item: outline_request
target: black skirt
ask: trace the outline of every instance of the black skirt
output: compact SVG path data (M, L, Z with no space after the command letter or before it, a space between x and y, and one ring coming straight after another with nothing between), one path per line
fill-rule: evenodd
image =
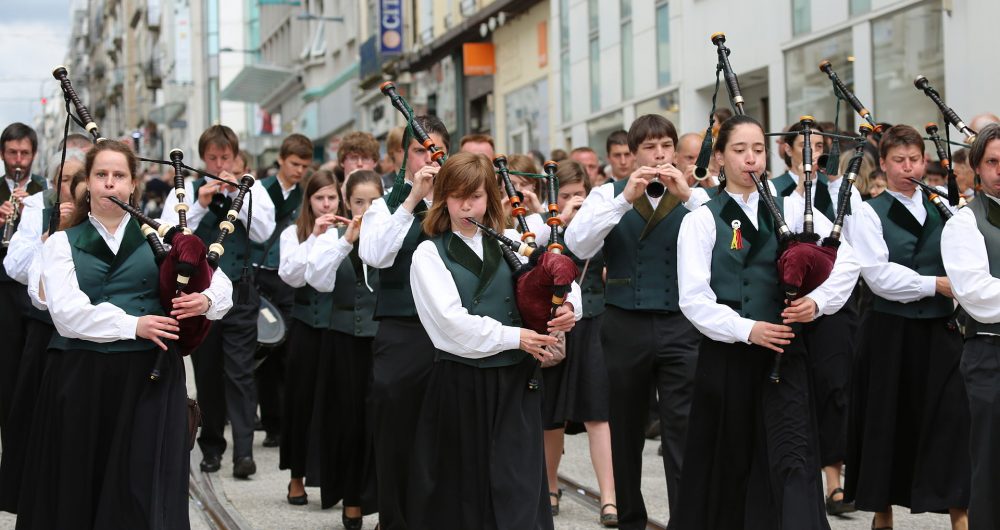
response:
M542 370L544 380L543 423L546 429L556 429L564 427L567 422L579 423L609 421L608 391L608 374L600 339L601 329L601 316L578 321L572 331L567 334L566 357L560 364Z
M189 529L188 483L187 410L184 367L181 357L172 352L166 354L160 381L150 382L149 375L157 350L107 354L81 350L50 350L38 397L25 464L31 475L25 475L18 510L17 528Z
M688 530L788 530L829 529L824 506L803 342L799 336L785 350L780 383L770 383L768 377L774 356L771 350L743 343L729 344L703 339L700 348L678 499L670 522L672 528Z
M511 367L481 369L450 361L439 361L434 364L421 411L414 444L406 519L411 530L436 529L511 529L528 530L553 528L545 474L541 417L541 390L528 390L528 382L536 374L537 362L530 357Z
M289 333L286 366L286 391L280 443L279 469L289 469L292 477L299 478L307 476L311 432L318 380L322 375L319 369L320 359L329 345L328 330L314 328L294 318ZM308 478L318 480L313 472Z
M317 405L320 409L320 452L322 508L330 508L343 499L344 506L362 506L365 514L377 511L372 499L362 497L374 479L374 467L369 460L372 456L370 430L367 425L366 403L372 368L372 338L357 337L336 331L329 331L332 348L321 357L319 368L320 376L317 388Z
M947 328L947 319L909 319L872 310L866 316L860 329L858 354L853 375L845 488L848 499L853 499L858 509L881 512L891 505L909 506L914 513L929 512L945 513L950 508L968 507L971 476L968 403L959 367L963 344L958 332Z
M16 513L29 435L34 418L37 398L45 367L48 345L54 330L53 325L36 319L25 319L26 324L25 337L25 345L18 369L18 375L3 442L2 460L0 460L0 510Z

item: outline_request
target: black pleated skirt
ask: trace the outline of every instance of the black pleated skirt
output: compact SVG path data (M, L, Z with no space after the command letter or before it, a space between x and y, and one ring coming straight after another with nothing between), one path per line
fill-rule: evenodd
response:
M289 469L292 477L299 478L307 476L314 409L316 401L316 389L322 374L319 369L321 356L330 354L325 350L329 348L328 330L312 327L294 318L289 331L286 364L286 387L279 455L279 469ZM310 479L319 480L315 472L308 475Z
M729 344L703 339L700 348L678 499L670 521L671 527L680 530L829 530L820 476L803 341L798 336L785 350L780 383L770 383L768 378L774 355L771 350L743 343Z
M3 442L2 460L0 458L0 510L16 513L19 495L22 484L24 461L27 450L28 439L34 418L37 398L45 367L48 344L54 331L52 324L35 319L26 319L25 346L18 369L18 375Z
M962 342L958 332L947 328L947 319L909 319L872 310L865 317L860 330L858 355L854 367L845 488L848 499L853 499L860 510L882 511L891 505L909 506L913 512L946 512L950 508L968 507L971 470L969 447L970 421L967 398L959 367L962 351Z
M609 390L608 373L600 340L601 326L601 316L578 321L572 331L567 334L566 358L557 365L543 370L544 387L543 410L543 424L546 429L562 428L567 422L578 423L608 421L609 415L608 394Z
M38 397L25 463L26 472L18 508L17 528L171 529L189 529L188 485L187 410L184 367L180 355L167 353L160 381L150 382L149 374L157 354L156 350L110 354L81 350L50 350Z
M545 476L541 414L541 390L529 390L528 383L537 370L537 362L529 356L516 366L481 369L450 361L439 361L434 364L421 410L414 443L406 521L410 530L509 529L529 530L553 528Z

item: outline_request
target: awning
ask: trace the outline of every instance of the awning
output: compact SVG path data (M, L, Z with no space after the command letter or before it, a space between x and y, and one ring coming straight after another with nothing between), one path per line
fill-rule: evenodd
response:
M232 81L222 90L221 95L222 100L252 103L261 103L268 100L274 94L286 89L288 85L300 83L298 74L294 70L268 65L255 64L251 65L245 65Z
M186 111L186 104L182 102L169 102L151 109L149 113L149 119L154 122L160 124L168 124L181 116Z

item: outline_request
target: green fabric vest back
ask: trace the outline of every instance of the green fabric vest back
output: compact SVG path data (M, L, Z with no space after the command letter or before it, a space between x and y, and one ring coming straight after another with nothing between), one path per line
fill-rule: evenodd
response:
M242 221L237 220L234 224L235 231L227 236L223 244L225 250L219 261L219 269L223 271L231 281L235 283L240 279L244 261L249 251L247 247L247 231ZM214 243L219 233L219 223L225 219L232 201L227 196L222 203L221 207L214 201L210 203L209 210L201 220L198 227L194 232L207 246ZM201 177L193 182L193 197L197 198L200 187L206 183L205 177ZM243 208L247 207L246 201Z
M403 243L397 254L392 266L379 270L379 286L377 290L377 296L375 312L375 318L397 317L416 318L417 314L413 300L409 277L413 253L419 244L427 238L422 230L421 223L427 210L425 201L420 201L414 210L414 218L408 230Z
M29 195L33 195L46 189L48 184L45 179L37 175L31 175L25 189ZM2 266L2 262L7 254L7 247L0 247L0 282L15 282L7 273L5 267ZM0 205L8 201L11 196L11 191L8 186L5 178L0 178ZM20 221L20 216L14 226L15 232L19 225ZM0 233L2 233L5 225L0 225Z
M296 222L301 208L303 197L302 185L297 184L285 199L277 176L270 176L260 182L268 193L275 207L275 215L276 229L268 240L262 243L250 241L253 249L252 262L265 268L276 269L280 266L280 245L278 240L283 229Z
M883 193L867 202L881 218L883 237L888 249L889 261L909 268L921 275L938 277L946 275L941 258L940 237L944 223L938 210L921 194L927 215L922 227L905 206L888 193ZM938 318L950 316L954 308L952 300L940 294L905 304L874 296L873 308L878 311L908 318Z
M828 177L825 173L815 172L813 180L815 193L813 206L815 210L821 212L832 222L835 217L834 205L829 192L829 181ZM798 185L788 172L786 172L771 181L779 197L786 197L791 195L795 190Z
M742 209L728 193L720 193L705 205L712 212L716 230L716 238L712 252L710 285L719 303L731 307L744 318L781 324L780 314L784 306L784 295L779 284L776 263L778 255L778 244L771 217L762 203L758 209L758 229L753 225ZM731 249L734 229L732 225L734 220L739 220L743 243L742 249ZM783 201L777 201L779 209L783 214Z
M515 301L514 283L510 268L503 259L497 242L484 238L484 256L482 261L460 237L449 232L432 238L440 256L453 278L463 305L470 314L491 317L506 326L521 326L521 320ZM524 351L518 349L504 351L482 359L469 359L438 350L437 357L480 368L493 368L515 365L527 355Z
M133 316L165 315L159 301L159 271L151 249L143 236L136 221L129 219L118 254L113 254L89 219L65 231L70 245L79 287L89 298L92 304L111 303ZM54 334L48 347L61 350L80 349L105 353L144 351L154 348L153 342L146 339L122 340L106 343L98 343L80 339L70 339Z
M330 329L358 337L374 337L378 328L378 322L374 320L374 315L379 276L378 269L368 268L368 286L365 282L363 264L358 254L358 242L354 246L346 259L342 262L337 271L336 281L333 293L333 310ZM342 236L346 229L342 228L338 230Z
M604 256L607 269L606 304L628 310L663 312L675 312L679 310L677 280L676 243L681 222L688 211L675 197L667 193L661 197L658 208L654 210L645 195L641 196L608 234L604 242ZM627 180L613 183L616 198L624 190Z
M603 252L600 252L588 260L581 260L568 250L564 253L574 260L581 274L585 273L584 277L579 281L583 303L582 318L593 318L603 313L605 309L605 289L603 277L603 270L605 263Z
M990 273L995 278L1000 278L1000 204L981 193L967 207L971 209L975 216L978 229L984 238L987 252ZM1000 335L1000 323L981 323L969 317L966 322L966 337L972 337L979 333L988 333Z

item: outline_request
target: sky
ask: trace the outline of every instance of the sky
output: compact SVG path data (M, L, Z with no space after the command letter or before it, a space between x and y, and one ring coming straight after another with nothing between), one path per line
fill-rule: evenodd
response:
M0 128L18 120L32 126L36 115L41 114L41 97L51 98L56 92L58 84L51 75L53 69L64 62L70 33L70 9L78 0L33 0L22 2L4 0L3 14L0 18L0 108Z

